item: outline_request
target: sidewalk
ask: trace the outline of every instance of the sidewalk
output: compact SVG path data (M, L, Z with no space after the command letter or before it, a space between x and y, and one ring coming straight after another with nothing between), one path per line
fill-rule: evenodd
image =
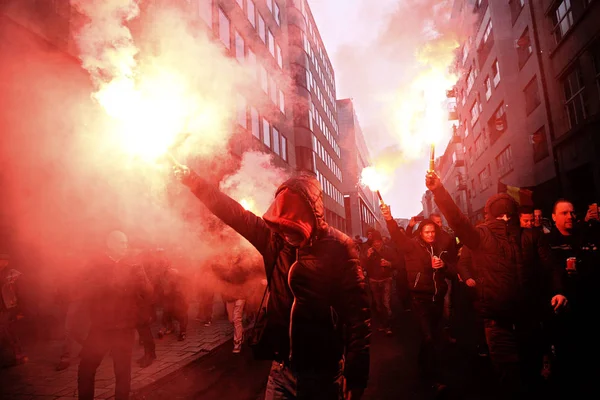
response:
M62 343L58 341L50 341L33 348L29 347L25 348L29 360L27 364L7 369L0 369L0 399L7 400L77 399L77 370L79 359L73 359L70 368L59 372L54 370L59 358ZM197 307L194 303L190 308L190 319L186 341L178 342L176 335L169 335L161 340L156 340L157 359L151 366L142 369L134 362L143 355L143 347L136 342L132 359L132 393L149 384L164 377L206 354L232 338L232 325L225 319L218 319L209 327L205 327L193 318L196 314ZM111 356L107 355L98 370L96 376L96 399L108 399L114 397L114 376ZM214 316L221 315L216 309L223 306L216 303ZM157 329L153 327L155 335Z

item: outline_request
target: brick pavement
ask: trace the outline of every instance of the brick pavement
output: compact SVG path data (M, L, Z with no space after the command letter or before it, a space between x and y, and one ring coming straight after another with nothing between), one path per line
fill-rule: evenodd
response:
M0 399L5 400L40 400L44 399L63 400L77 398L77 367L80 359L72 359L72 365L64 371L55 371L55 367L61 352L62 341L55 340L25 349L30 361L27 364L7 369L0 369ZM168 375L208 353L232 338L232 325L225 319L215 320L210 327L205 327L193 318L196 314L197 307L193 306L190 309L190 321L186 340L178 343L176 335L169 335L161 340L156 340L157 360L148 368L141 368L134 362L143 355L143 347L136 343L132 359L132 392ZM108 399L114 397L114 377L111 357L107 355L98 370L96 376L96 399ZM215 315L223 314L222 303L215 302ZM153 327L153 332L156 333L158 327Z

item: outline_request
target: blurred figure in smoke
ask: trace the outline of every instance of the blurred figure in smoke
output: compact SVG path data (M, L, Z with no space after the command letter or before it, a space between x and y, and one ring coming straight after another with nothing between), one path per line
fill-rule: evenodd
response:
M65 310L64 337L61 356L56 368L57 371L61 371L69 367L71 362L72 354L75 344L83 345L89 323L89 317L84 309L83 299L84 289L82 284L83 278L81 268L72 268L80 263L80 259L71 259L66 262L67 266L66 271L67 276L63 278L59 284L59 289L57 295L61 304Z
M351 239L324 222L323 194L319 183L314 176L303 175L286 181L277 190L275 200L261 219L186 167L180 165L174 169L176 177L188 187L219 218L247 239L263 256L270 293L266 308L260 309L265 319L258 318L253 331L255 335L251 340L256 357L274 360L267 385L266 399L343 399L357 399L361 397L369 379L370 313L363 275L359 266L359 256Z
M21 274L18 270L8 268L10 257L8 253L0 250L0 367L13 366L27 362L27 358L22 352L19 339L14 331L14 322L19 318L19 293L17 281Z
M159 266L162 295L163 310L162 327L159 331L159 339L175 331L174 322L178 322L179 328L178 341L185 341L187 334L189 303L187 296L187 278L177 269L173 268L163 252L159 262Z
M372 309L377 318L377 322L380 324L379 331L385 331L387 335L392 335L391 322L392 315L391 304L393 265L397 263L395 252L389 246L385 245L380 231L375 231L371 235L373 246L367 250L367 257L364 266L369 277L369 283L372 295Z
M137 360L141 368L145 368L151 365L156 358L156 345L152 334L151 327L152 323L156 321L156 303L159 284L158 269L158 256L154 251L150 251L143 256L143 267L152 287L153 293L149 299L142 299L140 306L140 310L137 327L136 327L139 337L140 344L144 346L144 356Z
M105 254L98 256L91 264L87 281L84 286L88 291L85 295L91 318L91 328L83 347L78 373L78 391L80 399L90 400L94 399L95 373L107 352L112 354L116 381L115 400L129 399L131 380L131 359L140 304L150 298L152 292L150 283L142 266L133 264L126 258L128 251L128 238L123 232L113 231L107 236Z

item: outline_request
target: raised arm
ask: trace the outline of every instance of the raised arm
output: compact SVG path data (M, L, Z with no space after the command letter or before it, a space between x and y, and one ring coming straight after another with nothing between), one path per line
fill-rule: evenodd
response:
M480 232L471 224L467 217L463 214L454 201L441 182L439 176L434 172L428 172L426 180L426 184L428 188L434 195L434 199L436 204L448 222L449 225L463 244L474 250L480 246L481 240Z
M244 209L239 203L222 192L214 185L209 183L197 174L186 167L177 167L175 171L176 177L184 184L189 187L194 195L201 200L212 213L248 240L263 256L266 254L270 241L271 231L263 219L249 211Z
M386 220L386 224L390 233L391 240L397 245L400 250L406 253L410 251L413 245L413 241L405 234L399 229L397 222L393 219L389 205L385 204L381 204L381 210L385 220Z

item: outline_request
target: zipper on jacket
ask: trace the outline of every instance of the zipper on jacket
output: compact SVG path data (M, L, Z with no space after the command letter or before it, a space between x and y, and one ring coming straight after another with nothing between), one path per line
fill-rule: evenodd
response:
M434 294L432 300L434 303L438 292L436 277L437 270L435 269L433 269L433 278L434 290ZM431 248L431 250L432 260L434 255L434 250L432 245Z
M297 264L299 259L299 249L296 249L296 259L294 263L290 267L288 274L288 286L293 297L293 302L291 307L290 314L289 333L288 331L289 339L289 357L288 357L290 364L292 361L292 335L293 315L296 304L296 298L291 287L291 281L292 271Z
M416 288L416 287L418 283L420 278L421 272L418 272L416 277L415 282L413 287Z

